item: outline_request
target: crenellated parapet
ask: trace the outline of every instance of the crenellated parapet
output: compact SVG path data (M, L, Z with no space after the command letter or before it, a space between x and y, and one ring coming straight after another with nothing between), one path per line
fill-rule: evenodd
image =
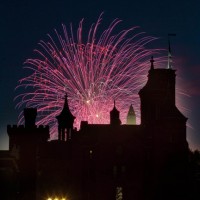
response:
M30 143L34 144L38 143L45 142L49 139L50 135L49 134L49 126L42 126L44 125L30 127L26 127L23 125L18 125L20 126L14 125L8 125L7 127L7 131L9 138L9 145L10 149L12 149L14 145L19 146L19 145L23 145L23 143Z
M25 125L8 125L7 127L7 131L9 138L9 146L10 150L15 146L19 147L20 146L25 146L29 144L31 146L39 144L37 143L42 143L47 141L49 138L50 137L49 132L49 127L47 124L46 126L42 125L36 126L35 123L35 118L37 114L37 110L34 108L27 108L24 110L25 120Z
M23 125L7 125L7 131L9 128L9 130L13 129L14 130L19 130L28 129L28 127L26 127ZM32 126L31 129L46 130L48 129L49 131L49 126L47 125L42 125L36 126L36 124L33 128Z

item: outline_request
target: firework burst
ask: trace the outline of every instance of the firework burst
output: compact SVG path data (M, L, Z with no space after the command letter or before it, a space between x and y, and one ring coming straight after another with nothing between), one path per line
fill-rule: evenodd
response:
M39 119L37 124L49 124L51 128L51 134L54 138L57 134L56 116L60 113L63 106L64 96L67 92L70 108L74 116L76 116L75 126L78 128L82 120L86 120L90 123L109 123L109 113L113 106L113 101L116 100L116 105L120 112L120 116L122 123L126 123L126 118L129 107L132 103L136 112L138 124L140 119L138 91L146 81L146 75L150 65L149 60L150 56L158 51L154 49L147 49L146 45L155 39L154 37L146 36L142 33L138 33L135 27L115 33L115 29L121 20L115 20L103 31L99 35L99 30L102 18L100 16L96 23L92 25L88 32L88 36L85 42L83 39L82 31L83 25L83 19L79 24L76 37L71 26L69 29L63 24L63 32L59 33L56 29L54 39L49 34L47 41L40 41L38 50L35 50L38 58L27 59L24 66L30 70L30 75L20 80L18 88L22 87L26 88L25 92L17 96L17 107L22 108L23 106L30 107L37 107ZM19 123L23 123L22 111L19 117ZM158 64L162 59L156 59Z

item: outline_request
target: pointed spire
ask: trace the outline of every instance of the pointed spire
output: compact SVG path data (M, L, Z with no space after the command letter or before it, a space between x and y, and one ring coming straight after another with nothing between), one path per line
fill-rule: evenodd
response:
M65 140L71 139L71 134L73 130L73 125L75 117L72 114L69 108L67 94L66 94L64 99L65 101L64 100L64 105L62 110L60 114L57 116L56 117L58 121L58 140L67 141Z
M170 69L172 69L172 58L171 49L170 36L176 36L176 34L168 34L168 64L167 68Z
M121 123L120 118L119 117L120 113L115 106L116 103L114 99L114 106L112 110L110 112L110 124L113 125L120 125Z
M151 68L149 69L153 70L154 68L154 60L152 55L150 62L151 62Z
M170 40L168 36L168 66L167 67L168 69L172 69L171 62L172 64L172 60L171 49Z
M65 99L64 104L64 108L69 108L68 101L68 96L66 92L64 99Z
M63 108L61 112L56 118L59 119L64 119L62 120L69 119L75 119L75 118L72 114L69 108L68 102L68 98L67 93L64 98L64 104Z
M132 103L129 108L129 110L127 116L127 124L131 125L135 125L136 123L136 117L134 109L132 105Z
M116 101L114 99L114 104L113 108L111 112L117 112L115 111L119 112L116 107Z
M133 108L132 103L129 108L129 113L135 115L135 112Z
M68 101L68 97L67 93L66 93L63 99L64 99L64 103L63 108L61 113L69 113L71 115L72 115L69 107ZM64 114L62 114L62 115L63 115Z

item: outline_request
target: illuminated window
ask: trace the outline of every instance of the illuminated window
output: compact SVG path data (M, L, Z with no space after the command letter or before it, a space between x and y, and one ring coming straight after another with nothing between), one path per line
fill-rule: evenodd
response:
M117 187L116 190L116 200L123 200L123 194L122 187Z
M63 197L61 198L55 197L53 198L49 197L49 198L46 199L49 200L65 200L67 199Z
M93 155L93 151L91 150L89 151L90 159L92 159Z

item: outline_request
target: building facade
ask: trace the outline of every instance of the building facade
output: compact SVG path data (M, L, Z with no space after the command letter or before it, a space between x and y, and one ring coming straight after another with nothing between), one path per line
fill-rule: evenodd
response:
M141 125L135 125L135 115L134 111L131 107L128 115L126 125L122 125L120 119L120 114L115 105L110 113L110 124L90 124L86 121L81 121L81 126L79 131L73 128L73 122L75 118L70 111L66 95L62 112L57 116L58 124L58 140L48 141L49 137L49 126L36 126L35 122L37 110L32 108L28 108L24 110L25 120L25 126L8 126L7 130L9 137L9 150L6 156L1 157L5 164L5 159L9 157L11 161L8 165L12 169L13 177L11 177L13 185L12 195L5 192L4 199L18 199L23 200L27 199L36 200L58 199L81 200L144 200L187 199L187 179L186 175L187 169L187 164L188 144L186 140L186 123L187 119L177 108L175 102L175 70L171 69L155 69L153 63L153 59L151 59L151 67L149 71L147 83L139 92L141 103Z

